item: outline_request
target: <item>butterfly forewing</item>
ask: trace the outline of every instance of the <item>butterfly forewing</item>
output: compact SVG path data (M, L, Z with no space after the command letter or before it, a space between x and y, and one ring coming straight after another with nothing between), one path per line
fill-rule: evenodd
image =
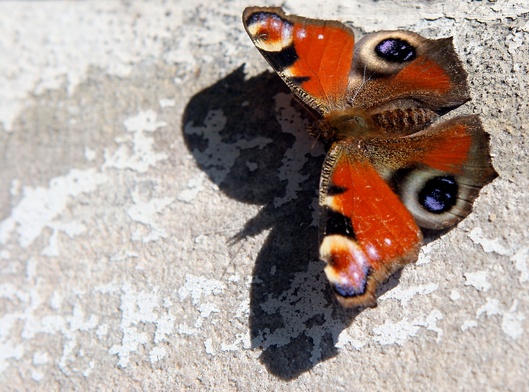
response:
M281 9L252 7L245 10L243 17L243 22L246 30L257 48L274 69L296 94L300 98L308 105L321 114L325 114L343 107L346 103L346 95L353 55L354 45L354 36L348 27L336 21L323 21L285 15Z

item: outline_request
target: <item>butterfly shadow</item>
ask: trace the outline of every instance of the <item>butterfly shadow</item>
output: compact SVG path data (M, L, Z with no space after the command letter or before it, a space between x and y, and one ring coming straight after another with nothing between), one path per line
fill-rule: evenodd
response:
M200 167L225 195L241 202L264 206L234 237L235 243L269 229L269 233L255 261L250 292L250 311L249 320L252 348L262 348L260 360L272 374L285 380L294 379L320 362L337 355L336 345L340 334L353 321L361 310L345 310L335 301L323 272L324 264L317 260L318 236L317 227L313 225L320 171L324 155L310 150L315 141L302 129L297 129L294 122L279 123L277 97L280 93L289 94L289 90L275 74L266 73L247 79L242 65L223 79L196 94L189 102L183 114L182 124L185 141ZM398 284L399 273L380 288L383 293ZM295 148L298 144L309 146L303 149ZM306 113L300 108L299 115ZM292 162L303 162L297 166Z

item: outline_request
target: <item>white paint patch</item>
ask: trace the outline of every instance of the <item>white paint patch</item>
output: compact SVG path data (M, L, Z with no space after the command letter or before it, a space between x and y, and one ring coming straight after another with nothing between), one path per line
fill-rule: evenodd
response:
M19 360L22 358L25 351L22 344L14 344L8 341L6 341L8 337L3 335L0 331L0 375L9 367L9 360L12 359ZM0 321L1 323L4 319L3 317Z
M245 164L251 173L257 170L258 168L258 164L254 162L246 161Z
M203 277L186 274L184 286L179 289L178 291L181 301L183 301L189 297L191 297L191 302L199 312L199 316L195 320L193 327L191 327L185 324L179 324L178 329L179 333L184 334L197 334L199 330L202 326L205 319L209 318L211 314L219 312L217 305L212 302L213 296L215 296L222 293L225 288L225 284L220 281L212 279L207 279Z
M210 110L207 115L203 125L194 125L191 121L184 125L184 132L188 135L197 135L207 140L207 148L203 151L194 150L193 155L199 164L207 168L211 177L216 184L220 184L226 177L240 154L241 150L248 149L256 147L260 149L273 141L269 138L257 137L250 140L241 139L233 143L227 143L222 140L221 132L226 125L227 119L221 110Z
M72 315L66 317L66 321L68 322L70 331L79 331L86 332L96 328L98 324L98 317L95 315L91 315L86 322L85 320L85 313L81 305L78 301L74 306Z
M50 361L50 357L47 352L38 351L34 353L33 358L33 364L36 365L43 365L49 362Z
M476 318L478 318L483 314L484 314L489 317L496 315L500 315L502 312L500 302L496 299L487 298L486 303L486 304L482 306L477 310L476 314Z
M511 261L515 264L515 268L520 272L519 282L522 283L529 281L529 269L528 265L529 255L529 248L523 248L517 252L511 257Z
M489 290L491 286L487 279L488 275L488 271L480 271L472 273L464 273L465 281L466 279L465 286L472 286L479 291L485 292Z
M64 222L59 222L55 221L57 222L53 222L48 226L52 229L52 233L48 241L48 246L42 250L41 255L51 257L55 257L60 255L60 244L59 237L60 233L64 233L70 238L83 234L86 230L86 226L81 223L76 221Z
M247 298L241 302L237 308L235 315L235 317L241 320L246 320L247 318L250 314L250 300L251 299Z
M96 335L100 340L104 338L104 337L108 335L108 331L109 325L107 324L101 324L96 330Z
M402 288L399 286L387 292L379 298L381 300L396 299L400 301L403 306L407 306L409 301L417 295L426 295L432 293L438 289L438 285L433 283L425 285L420 285L407 288Z
M207 339L204 343L206 353L210 355L215 355L216 353L216 351L213 346L212 339Z
M169 313L159 317L156 324L156 329L154 339L154 343L157 344L164 341L170 341L170 339L174 330L175 316Z
M97 155L95 150L88 148L90 147L85 147L84 152L85 159L90 162L94 161L96 159Z
M526 318L522 313L517 311L518 304L518 300L514 300L510 309L505 309L497 299L487 298L486 304L479 308L476 313L476 318L479 318L482 314L490 318L494 316L501 316L501 327L503 332L512 339L515 340L522 336L524 331L523 322Z
M224 343L221 343L220 351L227 352L235 352L244 349L249 350L252 346L252 344L249 330L246 327L246 331L243 333L239 333L235 335L236 338L234 342L228 344Z
M187 189L182 190L177 196L177 200L186 203L191 204L197 196L204 188L203 184L205 177L205 173L201 173L188 181Z
M281 126L283 132L291 134L295 136L295 140L291 148L286 151L282 161L282 165L279 170L278 178L286 183L285 195L274 199L274 205L276 208L298 198L298 194L301 190L301 184L309 178L310 173L302 174L302 170L307 161L305 157L308 153L315 157L324 155L323 145L307 135L305 129L307 124L301 117L299 112L292 107L292 94L278 93L275 98L276 119ZM305 153L300 155L300 151Z
M451 300L454 301L458 301L461 297L460 293L456 290L451 290L450 297Z
M153 364L161 360L167 356L168 354L166 348L157 346L152 349L149 354L151 364Z
M154 166L160 161L167 159L167 154L154 152L154 138L146 135L168 125L165 122L157 121L157 113L151 110L141 112L137 115L126 120L124 123L126 130L132 135L132 139L128 136L116 139L119 146L113 153L106 149L104 154L105 158L103 169L110 168L114 168L122 170L127 169L133 170L144 174L149 168ZM128 145L132 142L132 150Z
M421 247L418 260L415 264L418 265L422 265L427 264L431 262L431 255L437 253L439 250L440 246L438 241L434 241Z
M420 329L423 328L437 333L439 341L443 333L441 329L437 326L437 322L443 319L443 316L439 310L435 309L424 319L420 318L410 321L404 319L395 323L389 322L372 329L375 334L374 340L383 345L393 345L391 344L403 345L408 338L416 336Z
M32 379L36 382L40 382L44 377L44 373L41 372L35 369L31 369L31 375Z
M102 184L108 180L107 176L98 172L94 169L81 170L73 169L65 176L56 177L50 180L48 187L23 187L23 196L19 203L13 208L9 217L0 222L0 242L5 245L15 231L18 235L18 241L23 248L27 247L32 244L35 239L40 236L45 228L49 228L57 230L65 229L65 233L75 235L82 225L74 223L70 226L55 221L58 217L68 206L70 201L82 194L86 194L94 191ZM52 245L48 251L52 253L56 251Z
M95 367L95 361L90 361L87 368L82 372L83 377L88 378L90 375L92 371Z
M133 205L127 209L127 213L132 220L140 223L148 227L151 232L145 236L142 232L133 233L133 240L139 240L145 243L158 240L162 238L166 238L169 236L164 229L159 224L161 212L174 201L174 198L169 197L161 198L153 198L145 202L141 200L139 192L136 190L132 192Z
M478 323L474 320L466 320L461 326L461 330L464 332L468 330L469 329L474 328L478 326Z
M374 340L383 345L388 345L395 344L402 345L408 338L416 335L420 328L420 326L415 323L406 320L402 320L396 323L388 322L380 326L374 328L373 331L375 334Z
M476 227L468 234L469 238L477 244L481 246L486 253L494 253L505 256L510 256L515 252L507 246L502 244L503 241L499 238L493 239L489 239L484 236L482 228Z
M339 335L338 340L335 346L340 349L342 349L348 346L352 347L356 350L360 350L368 343L360 341L356 338L351 337L347 330L345 330Z
M159 103L161 107L162 108L173 107L177 104L176 103L175 99L161 99L160 98Z
M509 310L504 313L501 326L502 327L502 331L506 334L512 339L516 340L522 335L524 331L523 322L525 320L525 316L519 312L515 311L517 310L518 301L516 299L513 304Z
M225 287L224 283L218 280L205 278L201 276L195 276L190 274L186 274L185 279L185 284L178 291L181 300L183 301L189 297L191 297L192 303L194 306L199 305L203 297L207 298L213 295L217 295L222 293Z
M17 295L17 288L14 284L10 283L3 283L1 284L0 285L0 298L3 298L8 299L12 301L16 299Z
M118 366L124 368L128 366L131 354L137 351L140 345L146 345L150 339L146 332L138 325L148 323L155 323L159 317L156 311L158 307L158 302L156 293L157 289L153 288L151 292L147 292L143 291L138 293L134 291L129 283L125 283L122 287L121 302L120 308L122 315L120 326L123 335L122 337L121 344L113 345L108 352L119 357Z

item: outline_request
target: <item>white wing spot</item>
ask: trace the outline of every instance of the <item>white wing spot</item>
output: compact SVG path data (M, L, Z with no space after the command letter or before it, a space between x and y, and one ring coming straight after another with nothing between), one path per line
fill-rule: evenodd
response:
M304 29L300 29L299 31L298 29L296 36L297 34L297 38L301 39L306 38L306 30Z

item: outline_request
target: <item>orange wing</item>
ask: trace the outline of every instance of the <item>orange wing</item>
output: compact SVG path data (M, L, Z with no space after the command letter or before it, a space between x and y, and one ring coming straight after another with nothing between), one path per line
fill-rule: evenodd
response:
M398 138L378 139L367 140L364 144L364 152L366 157L385 177L400 197L405 206L413 215L418 225L425 228L440 230L454 225L470 213L473 201L477 196L481 188L493 180L497 175L491 163L488 133L484 131L478 116L471 115L455 117L449 120L436 123L417 133Z
M309 19L296 16L288 16L279 8L267 8L253 7L245 9L243 16L243 22L246 30L255 45L272 67L301 100L323 115L333 110L338 110L346 106L346 95L354 49L354 36L352 31L346 26L336 21L325 21Z
M340 302L345 306L376 306L376 287L394 272L408 263L416 260L422 241L422 235L413 217L396 195L371 164L362 154L358 145L345 141L336 144L329 153L324 164L320 189L320 205L322 212L320 229L321 233L320 258L327 263L325 272Z
M482 187L492 181L497 175L491 163L488 138L477 116L460 116L444 122L437 123L415 134L394 138L375 138L362 141L347 139L336 143L331 149L324 164L320 189L321 220L320 225L320 258L327 263L325 271L340 302L345 306L376 306L376 287L394 272L409 263L416 261L422 240L420 227L440 230L454 225L470 213L472 204Z

